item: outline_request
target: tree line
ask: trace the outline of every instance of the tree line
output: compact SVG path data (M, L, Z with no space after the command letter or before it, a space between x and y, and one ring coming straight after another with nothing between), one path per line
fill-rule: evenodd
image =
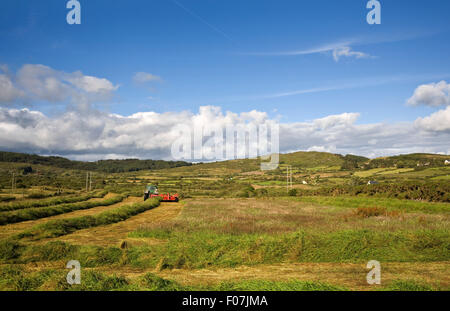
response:
M164 169L192 165L192 163L181 161L147 160L132 159L114 160L102 160L93 162L75 161L65 158L57 156L42 156L34 154L29 154L9 152L4 152L0 151L0 162L13 162L35 164L51 166L67 169L98 171L109 173L116 173L137 171L144 170L151 170Z

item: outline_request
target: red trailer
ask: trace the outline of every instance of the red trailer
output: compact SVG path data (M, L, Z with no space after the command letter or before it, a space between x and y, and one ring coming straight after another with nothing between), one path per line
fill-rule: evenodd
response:
M151 185L147 185L146 189L144 193L144 201L148 199L148 198L161 197L163 202L177 202L179 201L179 197L178 194L172 194L168 193L164 194L160 194L159 195L157 186Z

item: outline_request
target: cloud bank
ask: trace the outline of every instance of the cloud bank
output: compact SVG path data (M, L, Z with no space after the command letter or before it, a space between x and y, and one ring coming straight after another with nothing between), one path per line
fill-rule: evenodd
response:
M197 113L187 112L170 112L166 113L142 112L126 116L95 111L89 114L73 111L68 112L58 117L51 118L37 111L22 109L0 108L0 145L2 149L43 154L56 154L75 159L90 160L109 158L138 158L171 159L171 144L179 137L178 124L193 126L200 124L214 126L222 126L231 125L235 127L251 123L258 125L268 121L267 113L253 110L245 113L222 112L220 107L202 106ZM280 123L280 152L289 152L303 150L325 151L344 154L351 153L370 157L415 152L450 153L450 135L448 119L450 114L449 108L427 118L443 118L443 125L439 127L430 119L419 119L413 123L386 124L382 123L368 124L356 124L359 113L346 113L328 116L307 122L287 123Z

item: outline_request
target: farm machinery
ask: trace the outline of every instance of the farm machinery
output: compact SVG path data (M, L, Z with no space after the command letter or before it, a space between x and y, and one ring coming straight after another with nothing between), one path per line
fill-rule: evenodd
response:
M163 194L159 194L157 186L149 184L149 186L148 184L144 193L144 201L150 198L159 197L161 197L163 202L178 202L179 198L178 194L173 194L167 193Z

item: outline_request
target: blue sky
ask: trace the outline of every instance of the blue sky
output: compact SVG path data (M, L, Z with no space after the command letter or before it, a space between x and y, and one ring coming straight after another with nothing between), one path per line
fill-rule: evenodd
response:
M10 72L15 73L25 64L41 64L61 72L71 73L81 71L83 75L107 79L116 87L113 97L98 106L103 110L126 116L139 112L152 111L160 113L186 110L196 113L200 106L212 105L238 113L255 109L283 122L306 122L331 115L355 112L360 114L356 124L410 122L438 111L438 107L427 105L410 106L405 103L419 85L450 80L450 2L439 0L418 1L388 0L381 1L382 25L369 25L366 21L366 0L324 1L214 0L119 1L81 0L82 25L67 25L65 0L31 1L0 1L0 64L5 64ZM25 104L48 115L66 109L45 101L31 99ZM160 78L143 83L132 80L137 72L144 72ZM336 59L332 53L345 49L352 54L344 55Z

